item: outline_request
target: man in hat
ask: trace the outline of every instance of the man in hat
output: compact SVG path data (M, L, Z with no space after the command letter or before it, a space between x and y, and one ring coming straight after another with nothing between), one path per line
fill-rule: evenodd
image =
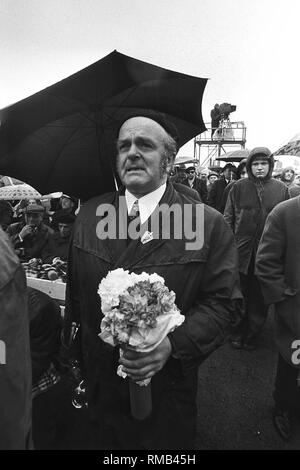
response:
M100 449L191 449L195 446L197 375L199 364L225 340L235 322L241 296L238 286L237 256L232 233L221 215L174 188L168 177L178 150L175 127L160 113L150 112L146 115L137 115L125 120L120 127L117 142L117 168L123 187L118 191L93 198L84 205L76 219L69 259L69 273L65 316L64 337L69 338L74 322L80 325L80 333L75 338L72 349L81 365L86 384L90 412L94 427L94 447ZM99 283L114 268L123 268L139 274L143 272L156 273L164 278L166 286L176 294L176 303L185 317L184 323L166 336L154 350L143 354L126 350L121 360L118 347L113 348L99 338L101 316L101 302L97 293ZM152 402L152 414L142 422L131 417L128 379L120 378L116 372L120 362L127 375L135 382L151 378ZM108 237L101 236L98 227L105 220L108 208L112 209L112 226L118 225L125 205L124 221L137 216L140 228L137 238L129 235L123 240L118 229ZM194 232L203 235L203 243L193 249L187 248L185 230L180 237L175 237L174 231L181 227L187 229L189 223L197 225L201 220L206 222ZM163 223L168 222L164 215L167 208L176 210L177 215L168 218L169 236L163 230ZM189 208L192 215L185 223L182 214ZM158 229L156 238L148 231L157 224Z
M209 193L208 202L209 205L217 210L222 213L224 212L225 204L224 206L223 195L224 191L227 186L234 179L236 167L231 163L227 163L224 167L222 171L222 176L213 183Z
M16 252L20 259L24 262L26 262L33 258L40 258L49 238L50 234L54 233L52 229L43 223L43 220L45 209L42 205L35 203L30 203L24 210L25 222L19 222L11 224L7 229L7 232L12 242Z
M214 172L210 172L207 178L207 187L208 195L209 195L211 188L213 184L219 177L218 173Z
M58 232L53 233L48 239L47 243L44 248L41 256L44 263L52 263L53 259L57 257L63 261L67 261L69 245L73 226L76 218L73 214L66 212L61 211L56 220L58 225Z
M62 194L59 204L60 204L60 209L54 212L54 213L51 218L51 227L57 232L59 231L58 224L58 220L60 216L66 214L70 214L74 215L76 210L77 204L78 201L73 196L65 195L67 194Z
M271 177L274 165L274 159L269 149L265 147L257 147L252 150L247 159L246 166L248 177L237 181L229 192L225 209L224 217L234 232L239 253L239 266L241 285L245 300L245 316L239 330L232 340L232 347L253 350L256 346L256 339L267 317L267 308L264 303L258 279L254 272L255 258L260 238L262 234L267 216L272 209L279 203L289 198L288 188L281 182Z
M181 183L197 191L200 197L200 199L203 203L207 203L207 188L206 181L197 177L196 175L196 171L194 166L191 166L186 169L186 176L185 180Z

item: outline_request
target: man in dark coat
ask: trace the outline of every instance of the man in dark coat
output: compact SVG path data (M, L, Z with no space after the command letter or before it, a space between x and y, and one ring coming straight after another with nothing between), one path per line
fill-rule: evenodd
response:
M41 257L44 263L52 263L54 258L59 257L63 261L67 261L69 247L71 234L74 223L76 218L73 214L66 212L61 212L57 217L58 231L50 235L46 244L42 252Z
M200 198L203 203L207 203L207 197L208 193L206 181L197 177L195 168L193 166L186 168L186 174L187 176L183 182L181 183L195 190L199 193Z
M47 243L50 235L55 232L52 229L43 223L43 219L45 208L38 204L30 204L24 209L25 217L25 222L19 222L12 224L7 228L7 232L18 255L21 261L28 261L33 258L40 258L43 250Z
M233 174L235 170L235 166L229 163L224 166L222 172L222 176L217 180L213 183L210 189L208 200L208 205L209 205L223 214L225 207L225 202L223 198L223 194L226 187L231 182L233 178Z
M255 258L258 245L267 216L272 209L279 203L289 198L288 188L282 182L271 178L274 164L274 160L269 149L262 147L257 147L251 151L246 163L248 178L241 179L234 184L228 195L224 217L234 232L239 252L239 268L242 288L245 299L246 313L240 331L232 341L232 345L237 348L254 349L256 345L256 338L266 319L268 309L264 304L258 280L254 273Z
M24 272L17 257L13 251L7 236L0 227L0 450L23 450L31 448L31 367L29 337L29 325L27 308L26 281Z
M81 365L86 380L90 414L94 424L95 447L105 449L190 449L194 447L197 411L196 404L198 366L206 357L225 341L235 323L241 297L238 284L237 255L232 234L221 215L174 189L172 183L167 182L167 176L172 166L177 150L175 129L162 114L149 111L148 115L129 118L121 125L117 143L119 176L125 187L118 192L107 194L92 199L85 204L78 215L73 234L73 243L69 260L69 273L64 333L67 337L73 321L80 324L80 332L75 339L73 349ZM121 267L139 274L143 272L156 273L163 277L168 288L176 293L176 303L185 318L184 323L167 336L152 352L140 354L134 351L126 351L123 358L119 359L119 347L112 348L98 337L102 315L100 299L97 292L100 281L112 270ZM116 372L119 362L123 365L125 372L135 381L151 378L153 410L151 416L141 422L131 417L128 379L121 379ZM176 206L182 211L192 207L193 215L191 221L198 226L195 235L201 237L201 245L188 247L186 235L176 239L174 233L183 223L171 218L170 237L163 237L162 224L165 219L160 212ZM125 217L138 200L141 227L138 239L119 239L119 223L123 203L126 210ZM116 236L102 237L98 227L105 215L99 216L103 207L110 207L115 215L111 220L117 224ZM158 237L145 239L146 231L149 220L152 228L158 220ZM202 216L197 216L195 211L201 211Z
M274 423L281 436L285 439L290 439L292 432L292 420L296 413L300 413L300 394L299 390L300 380L300 254L299 246L300 233L300 196L284 202L277 205L268 216L265 227L258 249L256 261L256 274L261 284L265 305L275 304L275 319L276 325L275 338L279 354L274 394L275 405L274 414Z

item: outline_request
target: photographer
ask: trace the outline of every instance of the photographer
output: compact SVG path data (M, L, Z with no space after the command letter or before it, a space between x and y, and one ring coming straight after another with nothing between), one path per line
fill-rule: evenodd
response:
M26 262L33 258L37 258L41 257L42 252L48 240L50 234L54 233L52 229L43 223L43 219L45 208L38 204L30 204L24 209L25 218L25 222L19 222L12 224L7 228L7 232L15 249L16 253L22 261Z

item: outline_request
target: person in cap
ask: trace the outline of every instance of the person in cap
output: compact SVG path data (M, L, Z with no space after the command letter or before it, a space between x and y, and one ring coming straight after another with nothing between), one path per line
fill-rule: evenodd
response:
M236 168L232 163L227 163L222 170L222 174L219 179L214 182L210 190L208 200L208 204L215 209L222 213L224 212L225 205L224 204L223 195L224 191L227 186L235 177L235 172Z
M250 153L247 159L246 166L248 177L235 182L229 193L224 213L224 217L234 233L239 253L239 266L241 285L245 300L245 316L236 335L232 339L232 347L250 350L256 348L257 338L267 317L268 308L264 303L260 286L254 271L256 254L259 241L263 231L266 219L271 210L279 203L289 198L288 188L281 182L271 177L274 165L274 159L269 149L265 147L256 147Z
M66 195L67 194L62 194L62 195L59 202L60 208L54 212L51 218L51 227L57 232L59 231L58 224L58 220L60 216L66 214L70 214L75 215L75 212L77 207L77 203L78 203L77 199L72 196Z
M246 166L247 160L245 157L239 164L236 170L236 180L232 180L225 188L223 193L223 197L222 206L225 208L228 196L229 193L232 187L236 182L237 181L244 178L248 177Z
M40 258L43 250L50 236L54 231L49 227L43 223L45 209L41 204L31 203L24 210L25 221L11 224L7 229L7 232L9 236L17 254L22 261L26 262L33 258Z
M123 185L118 191L93 198L85 203L77 217L74 228L70 252L63 337L69 338L73 323L80 325L80 332L75 338L69 354L74 354L81 366L86 385L89 409L95 441L92 446L97 449L193 449L195 444L197 409L196 404L198 367L229 335L235 323L242 297L238 287L237 255L232 232L220 214L184 193L176 190L168 179L178 148L174 128L161 113L150 113L146 116L142 114L124 120L119 130L117 141L117 163L118 173ZM123 357L119 358L119 348L110 346L99 338L101 316L101 302L97 293L99 284L108 272L119 267L139 274L143 272L156 273L164 278L166 286L176 294L176 303L185 318L184 323L167 336L153 351L141 354L126 350ZM184 211L186 206L191 209L190 222L197 223L196 208L201 209L206 224L202 225L203 243L192 249L187 248L185 235L175 238L174 231L179 225L183 226L183 218L170 217L170 236L164 236L161 229L166 219L160 210L169 206ZM151 377L152 403L152 414L143 421L136 420L131 416L128 379L120 378L116 372L120 363L132 381L140 381ZM140 226L137 238L128 236L123 240L118 231L108 237L100 237L99 224L106 217L100 213L110 205L116 217L111 221L118 224L123 205L125 205L125 221L133 206L137 207ZM157 224L159 230L156 238L145 238L146 232Z
M200 197L200 200L204 203L208 202L207 201L207 188L206 181L197 177L196 175L196 171L194 166L191 166L186 169L186 177L183 181L182 184L183 184L197 191Z
M76 218L73 214L66 212L61 211L58 215L56 219L58 226L58 231L50 235L48 239L47 243L43 249L41 257L44 263L52 263L53 259L58 257L63 261L67 261L70 239L74 223Z
M207 187L208 195L209 195L211 188L213 184L218 178L219 177L218 173L214 172L210 172L207 178Z

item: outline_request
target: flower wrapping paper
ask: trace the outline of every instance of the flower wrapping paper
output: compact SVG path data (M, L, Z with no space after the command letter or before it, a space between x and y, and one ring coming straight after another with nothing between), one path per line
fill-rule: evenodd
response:
M168 289L163 278L155 273L151 274L146 273L136 274L119 268L109 272L99 285L98 293L100 296L103 316L99 336L102 340L113 346L119 345L140 352L150 352L158 346L170 332L182 324L185 318L180 312L175 303L175 293ZM118 374L124 376L124 374L119 367Z

